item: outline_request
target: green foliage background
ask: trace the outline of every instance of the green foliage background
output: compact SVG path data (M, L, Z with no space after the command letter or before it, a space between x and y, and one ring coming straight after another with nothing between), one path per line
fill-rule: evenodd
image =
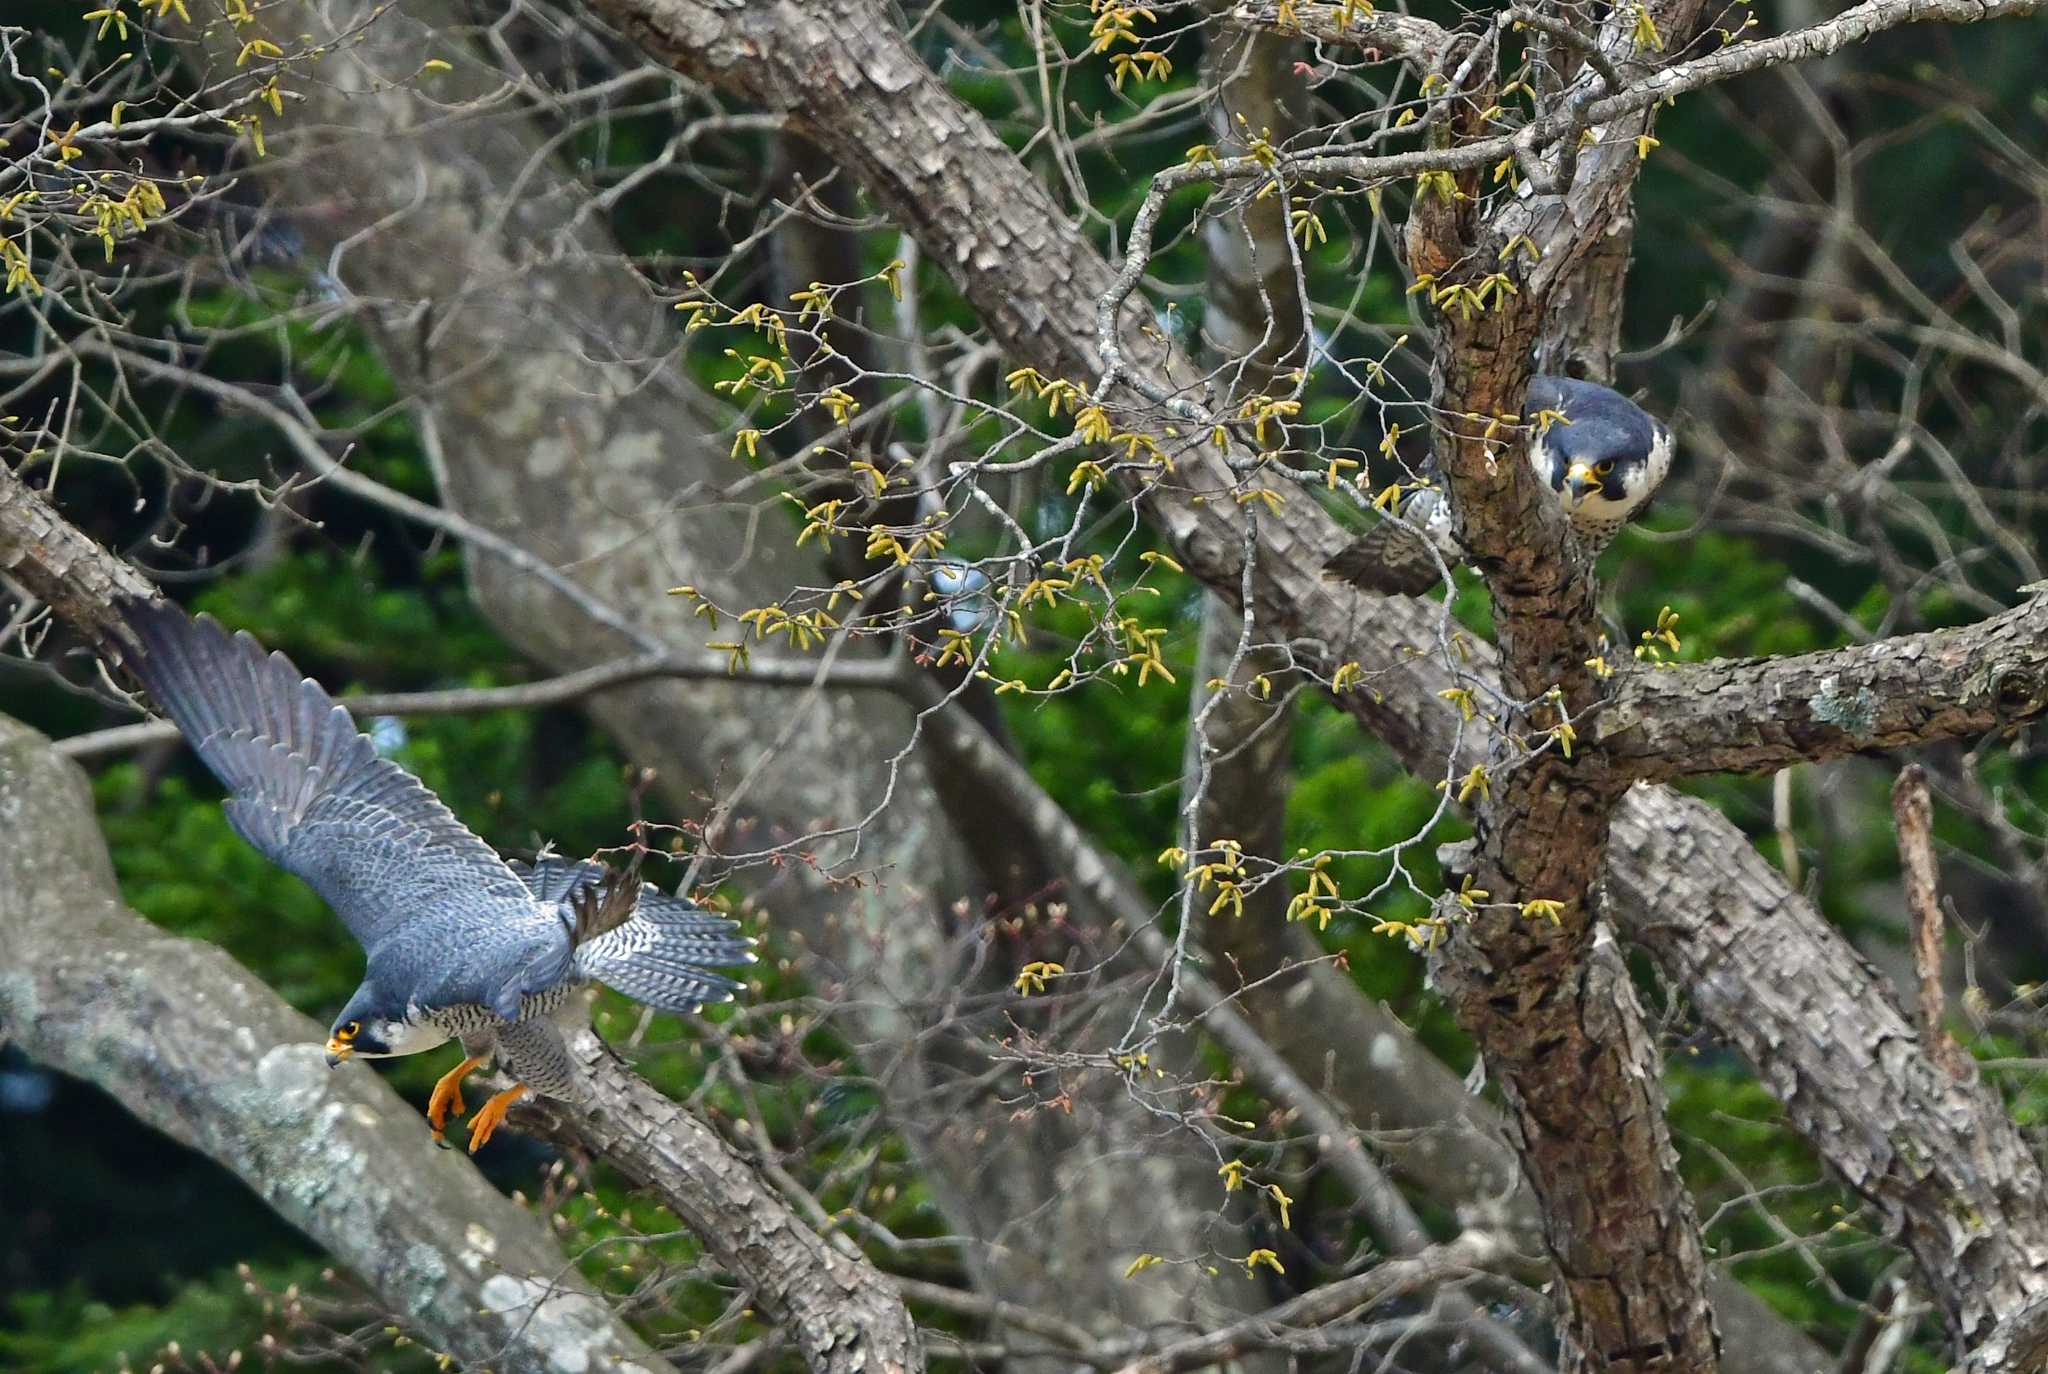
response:
M274 1295L319 1280L320 1258L220 1171L138 1127L89 1089L63 1083L44 1112L1 1114L0 1291L0 1368L49 1372L144 1367L166 1340L223 1354L279 1329ZM533 671L488 628L467 597L456 557L384 515L319 491L300 527L269 560L202 585L190 602L256 634L340 692L518 683ZM222 945L314 1018L329 1018L355 985L361 955L309 890L264 863L226 827L211 779L176 750L99 767L95 795L127 901L163 927ZM1843 1297L1865 1297L1889 1260L1847 1198L1829 1186L1748 1073L1684 1026L1667 1085L1703 1212L1747 1188L1764 1189L1777 1224L1820 1239L1827 1283L1782 1248L1738 1269L1784 1312L1838 1346L1856 1318ZM1179 689L1106 684L1046 702L1005 698L1018 742L1039 781L1161 895L1168 880L1152 859L1170 843L1200 606L1194 586L1170 577L1159 608ZM572 853L625 841L628 761L574 710L408 720L399 757L491 842L516 851L550 840ZM1667 605L1681 613L1687 656L1793 652L1839 641L1785 589L1794 574L1874 619L1874 578L1798 547L1691 530L1696 511L1670 500L1606 560L1612 619L1633 632ZM1688 160L1743 188L1761 187L1773 163L1716 99L1697 99L1666 113L1642 192L1629 335L1643 344L1709 305L1727 285L1713 254L1741 240L1750 211L1682 169ZM1435 797L1320 699L1302 706L1288 824L1290 845L1324 846L1410 831L1431 813ZM1947 243L2002 194L1953 118L1896 143L1865 173L1876 230L1931 295L1955 281ZM904 1236L937 1231L929 1198L874 1114L873 1096L850 1069L843 1077L777 1085L769 1095L772 1131L803 1129L826 1149L877 1148L878 1165L825 1204L863 1206ZM2031 66L2043 27L2006 24L1994 33L1944 34L1937 68L1907 39L1851 55L1874 75L1956 83L1966 73L1975 109L2030 147L2048 142ZM1420 963L1400 946L1340 920L1324 934L1368 994L1391 1001L1459 1069L1470 1052L1422 985ZM327 379L322 418L344 424L382 413L397 393L376 354L350 330L292 331L298 365ZM1847 846L1801 831L1818 863L1814 890L1833 919L1860 927L1870 892L1894 870L1880 787L1873 786L1867 830ZM1388 334L1412 328L1400 281L1353 278L1360 203L1326 204L1332 240L1310 256L1319 300L1359 299L1361 321ZM621 202L615 222L630 246L671 262L713 266L746 226L719 229L657 189ZM166 434L191 464L233 479L263 475L273 443L249 421L184 408ZM1101 143L1082 163L1098 209L1125 224L1153 170L1179 160L1182 147L1141 135ZM1156 269L1190 338L1200 322L1203 261L1192 193L1169 212ZM57 735L118 722L91 702L16 673L0 679L0 708ZM571 1241L611 1234L629 1210L641 1230L677 1229L601 1174L565 1206ZM391 486L430 499L433 483L408 426L393 414L365 436L365 470ZM117 548L134 536L126 476L102 472L70 478L71 513ZM304 284L288 269L257 292L221 285L188 303L193 324L249 323ZM1021 147L1034 135L1000 76L959 61L946 66L956 90ZM621 170L657 155L673 131L666 118L640 114L578 151ZM687 1095L703 1085L701 1057L681 1027L657 1025L645 1063L665 1089ZM190 514L192 547L239 548L260 518L251 505L223 499ZM1367 449L1376 439L1335 378L1322 380L1304 417ZM1780 1237L1756 1208L1716 1215L1710 1237L1719 1254L1772 1249ZM1699 790L1756 837L1771 830L1763 784L1715 780ZM1004 668L1043 682L1078 627L1050 616ZM708 150L704 176L746 195L766 148L740 137ZM1698 346L1690 339L1628 372L1653 397L1675 397ZM1068 86L1080 118L1117 124L1142 105L1085 77ZM1007 7L948 6L1012 58L1024 51L1023 32ZM546 1162L537 1150L507 1149L490 1162L507 1187L537 1188ZM680 1337L717 1316L722 1294L685 1294L658 1333ZM214 362L258 376L280 355L254 333ZM1994 780L2048 806L2048 780L2036 766L2001 762ZM393 1080L420 1104L443 1062L431 1056L392 1065ZM1188 87L1197 65L1191 50L1143 100ZM928 267L924 290L966 328L971 317ZM640 1263L688 1259L688 1240L655 1242ZM716 348L691 354L706 383L731 370ZM875 270L896 252L893 233L874 233L864 248ZM146 328L177 327L179 306L164 299ZM599 1257L590 1276L617 1286L634 1280ZM1378 914L1412 920L1423 906L1409 894ZM1468 590L1459 611L1483 631L1484 600ZM1983 838L1950 823L1945 839L1983 853ZM770 964L763 996L797 995ZM1962 618L1960 608L1929 602L1928 624ZM1347 889L1380 876L1362 863L1343 875ZM2028 1125L2041 1116L2038 1092L2019 1103ZM1940 1362L1924 1341L1911 1357L1923 1368ZM919 439L910 407L900 437ZM764 295L759 261L746 284ZM702 1105L733 1110L714 1090Z

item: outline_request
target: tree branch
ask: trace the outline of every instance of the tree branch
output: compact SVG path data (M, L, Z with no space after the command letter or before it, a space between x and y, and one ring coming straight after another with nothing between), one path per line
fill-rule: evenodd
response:
M2012 610L1970 626L1937 630L1796 656L1711 661L1632 671L1594 717L1596 739L1616 766L1634 777L1659 780L1704 773L1768 771L1797 763L2013 728L2048 713L2048 596L2036 595Z
M1972 1347L2048 1292L2048 1182L1996 1093L1977 1081L1958 1082L1930 1059L1888 984L1709 804L1660 790L1637 787L1616 812L1608 872L1622 899L1613 906L1626 932L1690 998L1701 1017L1748 1061L1797 1129L1848 1185L1869 1202L1912 1257L1962 1349Z
M1647 110L1666 100L1749 73L1825 57L1897 27L1917 23L1965 24L2037 14L2043 0L1867 0L1827 20L1780 35L1732 44L1707 55L1669 64L1620 90L1604 94L1574 115L1562 111L1533 122L1531 147L1553 143L1574 125L1600 125ZM1436 151L1441 160L1433 165L1452 170L1485 165L1514 154L1517 135L1511 133ZM1388 162L1384 176L1412 175L1414 169L1391 159L1321 158L1311 155L1285 165L1306 175L1376 175L1374 161ZM1300 32L1336 38L1337 5L1305 3L1295 7ZM1250 0L1238 12L1256 23L1277 16L1277 5ZM592 0L593 5L683 3L688 0ZM1366 20L1361 16L1347 32L1355 32ZM1432 41L1419 31L1409 41ZM1445 42L1456 37L1457 30L1443 31ZM1661 27L1670 15L1657 15Z
M1417 1293L1483 1270L1500 1259L1499 1248L1480 1238L1468 1236L1445 1245L1432 1247L1409 1257L1385 1261L1364 1273L1323 1285L1224 1329L1179 1343L1125 1365L1119 1374L1181 1374L1230 1361L1266 1345L1274 1335L1292 1328L1310 1328L1339 1321L1386 1299Z
M156 589L131 566L106 554L95 542L60 517L10 469L0 463L0 571L95 643L111 643L117 621L109 609L120 597L153 597Z
M543 1133L562 1145L599 1157L671 1209L779 1320L814 1372L838 1374L917 1374L925 1365L921 1339L894 1284L858 1254L836 1248L804 1221L717 1133L633 1072L594 1032L586 1028L572 1038L572 1050L594 1094L595 1111L573 1110L561 1102L531 1098L514 1112L524 1122L540 1121Z
M906 667L897 659L842 660L825 666L814 660L776 661L752 657L745 668L735 672L724 654L662 651L628 657L529 683L493 688L460 688L404 693L371 693L337 698L358 718L375 715L467 715L499 710L538 708L580 701L602 691L655 679L731 681L747 685L779 687L904 690ZM176 724L160 718L67 737L54 746L66 757L83 760L179 739ZM0 500L13 478L0 472Z
M1893 787L1892 806L1901 861L1915 965L1919 980L1917 1011L1922 1038L1932 1059L1958 1081L1975 1079L1976 1065L1949 1032L1945 1023L1942 975L1943 925L1934 848L1932 798L1925 769L1915 763L1903 769Z
M1244 0L1229 14L1232 23L1364 50L1368 60L1405 60L1422 75L1436 68L1454 34L1432 21L1406 15L1376 11L1367 5L1357 5L1347 18L1342 6L1334 4L1297 4L1290 7L1293 23L1284 18L1276 0Z

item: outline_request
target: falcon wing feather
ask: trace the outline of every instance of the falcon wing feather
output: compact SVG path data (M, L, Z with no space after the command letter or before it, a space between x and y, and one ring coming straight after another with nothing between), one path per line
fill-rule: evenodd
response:
M1346 582L1385 595L1421 596L1442 583L1438 564L1422 536L1384 520L1326 561L1322 575L1331 580Z
M417 779L378 753L344 708L279 653L268 653L247 633L230 634L209 617L190 618L170 603L127 602L119 609L144 652L128 656L130 669L231 793L223 807L236 831L279 866L309 882L378 963L379 947L462 955L463 971L439 974L444 995L491 1004L505 1000L511 984L528 982L566 961L566 931L531 895L512 869Z

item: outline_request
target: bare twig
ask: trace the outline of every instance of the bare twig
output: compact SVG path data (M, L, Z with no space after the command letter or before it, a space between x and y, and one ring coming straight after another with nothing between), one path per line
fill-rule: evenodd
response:
M1925 769L1916 763L1902 769L1892 792L1892 808L1901 859L1906 903L1911 921L1914 958L1919 982L1919 1020L1923 1040L1932 1059L1960 1082L1973 1077L1967 1056L1949 1032L1944 1019L1945 998L1942 977L1944 923L1941 910L1932 829L1932 798Z
M1329 1283L1216 1332L1193 1338L1126 1365L1120 1374L1180 1374L1233 1360L1266 1344L1271 1335L1292 1328L1307 1328L1342 1320L1373 1304L1486 1270L1499 1256L1498 1248L1482 1237L1469 1235L1403 1259L1388 1260L1359 1275Z
M896 657L833 663L821 677L816 661L752 659L744 669L733 671L726 655L657 652L637 655L530 683L494 688L460 688L421 692L364 694L339 698L358 718L375 715L466 715L498 710L532 709L578 701L605 690L655 678L732 680L765 686L806 688L819 686L899 691L905 684L905 663ZM158 719L100 730L57 741L58 752L75 759L97 757L176 739L180 733L172 722Z

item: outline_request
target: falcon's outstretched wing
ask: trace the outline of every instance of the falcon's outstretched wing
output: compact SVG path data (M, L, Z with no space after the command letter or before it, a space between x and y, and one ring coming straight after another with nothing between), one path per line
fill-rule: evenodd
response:
M1422 596L1442 582L1439 566L1423 537L1385 520L1332 556L1324 565L1323 576L1386 595Z
M1451 533L1449 511L1440 491L1430 486L1411 490L1400 503L1399 512L1409 528L1385 519L1329 559L1324 566L1324 576L1386 595L1421 596L1442 584L1442 564L1454 567L1464 558ZM1443 563L1431 553L1432 542L1442 555Z
M408 983L433 985L490 1006L551 971L559 973L567 958L567 934L506 863L416 778L378 754L344 709L279 653L268 653L247 633L230 634L210 617L191 618L170 603L129 602L119 609L144 651L126 664L232 794L223 806L235 830L279 866L310 883L376 960L380 946L409 953L416 964L437 949L460 968L413 968Z

